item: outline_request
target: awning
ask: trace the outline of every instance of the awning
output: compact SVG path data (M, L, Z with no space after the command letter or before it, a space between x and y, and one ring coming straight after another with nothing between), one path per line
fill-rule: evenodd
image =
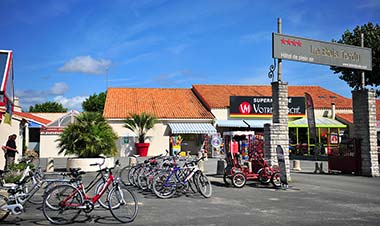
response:
M250 128L264 128L264 124L270 123L268 124L271 124L272 123L272 119L259 119L255 120L244 120L244 122L248 124Z
M215 128L212 124L208 123L168 123L168 124L171 129L172 134L213 134L217 132Z
M317 118L315 119L317 128L345 128L348 126L336 120L324 117L320 117L322 118ZM308 126L307 118L302 118L300 119L288 122L288 126L291 127L295 128L296 127L300 128L302 127L307 128Z
M42 126L43 125L36 122L32 121L28 121L28 128L41 128Z
M248 125L242 120L217 120L216 123L217 126L219 127L223 127L240 128L248 128Z

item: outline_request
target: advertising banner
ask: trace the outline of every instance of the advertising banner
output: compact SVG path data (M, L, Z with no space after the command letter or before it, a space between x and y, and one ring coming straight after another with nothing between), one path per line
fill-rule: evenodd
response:
M261 96L257 97L253 96L230 96L230 117L238 118L239 117L245 118L246 117L272 117L272 97L269 96L265 97ZM305 97L288 97L288 117L301 117L305 116Z
M311 95L305 92L306 101L307 111L307 117L309 132L310 139L312 144L315 144L317 141L316 125L314 112L314 108L313 101Z
M280 172L281 178L280 176L281 184L287 186L288 184L288 179L286 171L287 173L287 167L285 161L284 152L283 148L279 145L277 145L276 150Z

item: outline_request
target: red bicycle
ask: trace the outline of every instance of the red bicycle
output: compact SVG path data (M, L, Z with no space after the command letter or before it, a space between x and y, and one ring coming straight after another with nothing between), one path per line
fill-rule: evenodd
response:
M266 185L270 183L275 187L281 187L281 184L279 168L276 166L269 166L267 162L263 157L263 156L255 152L250 156L249 160L241 164L240 154L235 154L234 158L227 158L227 166L224 172L224 183L227 185L233 184L236 188L241 188L245 185L247 180L256 180L261 183Z
M78 170L80 169L71 169L72 176L74 177L73 184L67 184L59 185L50 189L47 193L44 198L42 210L45 217L53 224L66 224L71 223L77 218L81 211L88 213L94 210L98 201L101 207L102 206L110 210L111 214L119 221L123 223L128 223L133 221L137 215L138 211L138 202L134 193L122 185L119 178L114 176L112 172L112 168L99 169L97 176L92 180L88 186L84 186L81 175L85 173ZM90 196L86 193L95 187L95 196ZM106 196L106 199L101 199Z

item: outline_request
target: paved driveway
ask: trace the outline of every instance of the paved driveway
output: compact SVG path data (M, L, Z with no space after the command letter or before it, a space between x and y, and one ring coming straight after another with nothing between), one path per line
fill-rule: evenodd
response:
M248 183L244 188L240 189L224 186L221 176L210 175L213 186L213 196L208 199L196 194L182 195L166 200L159 199L150 193L135 190L140 203L140 209L136 220L129 225L183 225L187 226L198 225L205 225L209 226L216 225L289 225L293 226L302 225L331 225L335 226L344 225L358 226L363 225L380 225L380 178L374 178L351 176L304 173L292 173L293 180L288 190L278 190L252 182ZM28 206L25 213L16 217L9 216L4 224L11 225L47 225L41 210L34 206ZM108 211L100 209L90 213L90 218L81 217L81 221L72 225L118 225L119 223L113 219Z

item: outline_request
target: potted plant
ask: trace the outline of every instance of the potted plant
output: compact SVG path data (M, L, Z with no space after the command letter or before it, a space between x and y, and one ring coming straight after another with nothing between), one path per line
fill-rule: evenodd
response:
M88 166L92 163L104 161L101 159L96 159L94 158L107 157L111 157L115 156L117 152L115 143L117 136L110 126L105 120L100 113L92 112L85 112L75 117L75 122L67 126L56 141L58 142L59 154L64 153L65 156L74 156L74 158L69 158L67 161L67 168L78 167L86 171L92 171L100 169L98 168ZM113 164L113 158L109 163Z
M157 118L153 115L144 112L140 114L131 114L129 118L124 121L124 127L131 130L132 131L138 136L138 143L135 143L137 154L141 156L147 156L148 151L150 143L144 143L147 138L147 134L150 129L152 129L157 122Z

